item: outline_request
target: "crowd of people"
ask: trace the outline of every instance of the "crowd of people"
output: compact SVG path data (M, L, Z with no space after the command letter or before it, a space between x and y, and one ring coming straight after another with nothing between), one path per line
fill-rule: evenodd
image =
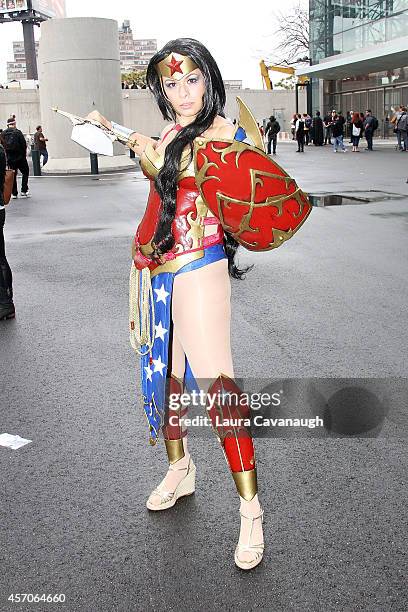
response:
M4 149L8 168L15 170L14 181L12 192L12 198L18 198L17 175L19 170L22 176L21 189L21 196L26 197L30 197L28 184L29 176L29 166L27 160L27 142L22 132L17 128L15 115L12 115L7 121L7 129L0 131L0 142Z
M297 152L304 152L304 146L312 143L316 146L332 145L334 153L340 150L347 151L344 141L344 136L349 137L352 145L352 152L358 152L361 138L365 137L367 144L366 151L373 151L373 137L378 127L378 121L369 108L365 113L354 111L350 111L345 118L342 113L333 110L322 118L319 110L313 118L307 113L295 113L292 118L291 126L292 140L296 140L298 145Z
M19 171L22 175L21 188L21 196L26 198L30 196L28 185L30 171L27 159L27 155L28 143L23 133L17 127L16 116L12 115L7 121L7 128L4 130L0 129L0 144L3 148L8 168L15 170L14 182L12 192L12 198L18 198L18 190L17 175ZM45 166L48 160L48 153L47 146L48 138L46 138L42 130L42 126L38 125L32 141L32 148L40 153L40 161L42 158L42 166Z
M122 80L121 88L124 89L146 89L146 85L143 83L137 83L136 81L132 81L124 80L123 82Z

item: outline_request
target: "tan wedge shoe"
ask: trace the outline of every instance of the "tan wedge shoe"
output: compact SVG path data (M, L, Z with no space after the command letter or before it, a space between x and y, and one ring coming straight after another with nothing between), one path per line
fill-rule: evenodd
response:
M169 471L187 470L184 477L173 492L167 491L163 488L164 479L152 493L147 501L146 505L149 510L157 511L167 509L175 505L175 504L179 498L193 494L195 490L195 485L196 467L190 456L187 468L176 468L171 465L170 464ZM158 496L160 499L159 503L153 501L154 496Z
M250 544L255 519L261 519L263 524L263 517L264 513L262 509L259 515L252 517L245 516L240 510L240 515L244 518L251 521L249 535L247 544L238 543L235 552L235 564L241 569L248 570L257 566L263 560L264 547L264 543L253 545ZM254 558L250 561L245 561L239 558L240 552L250 552L254 554Z

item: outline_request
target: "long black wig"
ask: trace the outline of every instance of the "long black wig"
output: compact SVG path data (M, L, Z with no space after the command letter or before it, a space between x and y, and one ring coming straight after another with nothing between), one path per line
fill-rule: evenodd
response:
M156 246L156 253L158 257L174 247L174 237L171 230L176 211L177 182L180 169L180 162L184 150L188 145L193 156L193 140L210 127L218 114L225 118L224 109L226 98L224 84L218 67L213 57L203 44L194 39L186 38L180 38L169 42L152 57L147 68L147 85L154 95L164 120L176 121L176 114L170 102L162 90L161 76L156 72L156 65L170 54L175 53L190 57L201 71L204 77L206 87L202 107L194 122L184 127L166 147L164 163L155 180L155 186L160 196L162 203L162 210L155 235L153 240ZM228 259L228 268L230 277L241 279L252 266L240 270L235 264L234 260L239 243L229 234L225 233L224 245Z

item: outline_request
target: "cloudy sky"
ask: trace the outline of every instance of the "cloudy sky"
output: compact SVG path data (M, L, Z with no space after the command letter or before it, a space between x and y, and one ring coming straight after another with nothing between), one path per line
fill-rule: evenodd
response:
M150 2L139 2L132 0L122 0L116 3L97 0L66 0L67 17L93 16L115 19L121 24L124 19L130 19L133 32L135 38L157 38L159 46L171 39L186 36L197 38L208 47L219 65L224 79L242 79L244 87L262 88L259 66L260 59L269 60L277 41L275 33L280 9L286 11L292 6L299 4L299 0L251 0L245 4L232 1L212 0L203 0L191 4L191 8L187 11L188 2L161 0L154 0ZM6 82L6 60L12 60L12 40L22 40L22 25L17 24L0 24L0 82ZM36 39L40 36L40 29L36 27ZM300 4L307 6L307 0L300 0Z

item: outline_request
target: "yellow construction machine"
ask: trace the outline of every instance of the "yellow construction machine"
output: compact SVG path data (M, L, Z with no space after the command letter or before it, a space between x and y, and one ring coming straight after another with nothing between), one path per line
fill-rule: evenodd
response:
M274 71L291 75L295 75L295 68L288 66L274 66L276 65L268 66L266 65L264 60L261 60L260 63L261 74L267 90L273 90L273 85L271 80L269 76L269 71ZM302 76L298 78L298 83L302 85L306 84L309 80L307 76Z

